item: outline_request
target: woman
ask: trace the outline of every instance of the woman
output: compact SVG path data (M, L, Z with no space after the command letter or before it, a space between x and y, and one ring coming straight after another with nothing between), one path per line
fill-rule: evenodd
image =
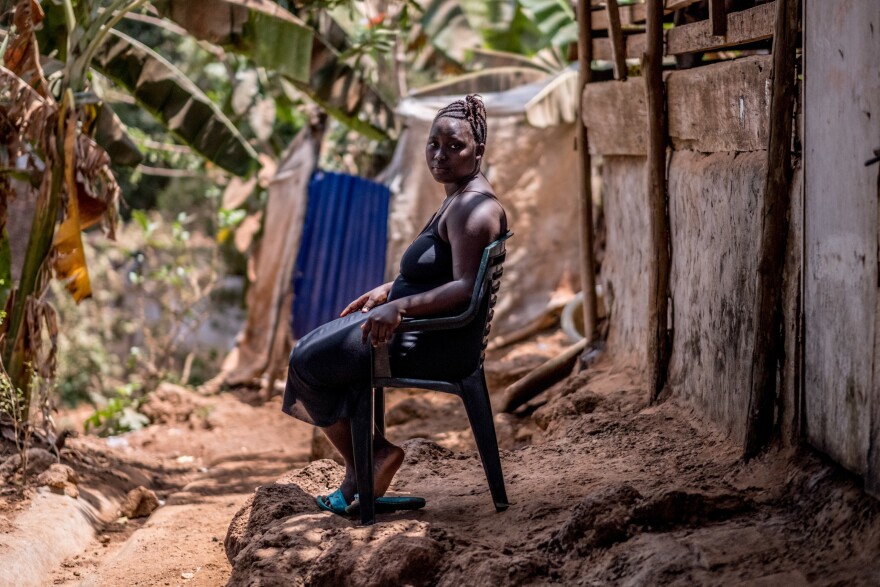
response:
M338 491L318 498L319 507L343 515L356 494L349 414L353 395L370 391L370 345L389 342L392 370L398 376L451 378L468 376L478 366L470 362L480 351L468 347L480 344L481 336L468 327L454 331L394 333L402 318L460 314L470 301L484 248L508 230L505 213L486 178L480 172L487 132L485 108L479 96L470 95L441 109L435 118L426 144L426 161L434 179L445 186L446 200L402 256L399 277L364 294L345 307L339 318L316 329L298 341L291 355L283 411L319 426L346 461L346 475ZM375 496L384 496L405 454L377 431L374 444ZM474 320L473 328L483 328L480 320Z

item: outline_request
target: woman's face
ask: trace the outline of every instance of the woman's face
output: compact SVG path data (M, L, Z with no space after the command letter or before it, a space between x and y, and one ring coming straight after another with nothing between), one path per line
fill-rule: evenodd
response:
M473 175L479 168L479 162L483 156L484 145L476 143L468 121L449 117L441 117L434 122L430 131L426 148L426 162L435 180L442 183L456 183Z

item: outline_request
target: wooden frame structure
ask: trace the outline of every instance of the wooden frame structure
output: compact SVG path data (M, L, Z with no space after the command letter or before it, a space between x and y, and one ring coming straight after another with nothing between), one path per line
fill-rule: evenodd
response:
M592 60L611 62L614 81L583 87L582 122L591 135L588 143L596 154L645 155L644 171L650 236L647 323L647 366L650 400L656 400L666 385L672 342L670 271L672 252L667 184L668 153L671 148L692 149L701 152L775 149L777 158L789 152L792 130L795 38L797 33L797 0L774 0L752 7L728 12L724 0L710 0L703 19L667 28L663 24L673 12L689 8L699 0L650 0L622 5L623 0L581 0L593 10L588 34L580 37L589 43ZM763 190L774 200L765 202L764 231L756 308L756 322L752 359L763 368L750 374L750 414L745 420L743 456L751 456L767 444L773 433L773 400L776 389L768 375L782 351L779 334L781 319L779 287L785 257L778 252L786 244L788 199L778 195L791 190L790 164L786 173L769 173ZM700 120L693 119L681 104L683 95L706 88L698 73L664 77L663 61L689 54L701 54L740 49L732 54L729 79L743 78L743 95L753 95L760 122L751 126L742 118L743 100L739 105L742 129L711 129L714 120L731 120L730 112L719 111ZM784 38L784 61L774 54L773 69L782 73L774 76L770 99L757 95L756 89L768 86L770 57L739 59L743 49L775 37ZM642 80L628 79L627 60L639 60ZM612 112L624 102L634 108L628 119ZM771 99L774 107L773 120L788 121L788 127L768 123ZM723 102L736 102L725 95Z

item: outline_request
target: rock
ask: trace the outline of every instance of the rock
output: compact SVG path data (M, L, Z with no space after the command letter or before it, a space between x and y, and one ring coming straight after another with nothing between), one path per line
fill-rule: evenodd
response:
M595 547L604 547L626 540L630 534L629 528L633 507L643 496L627 483L608 487L588 496L573 509L569 518L550 540L550 550L563 553L574 550L582 557Z
M421 396L405 398L391 408L386 411L386 426L395 426L403 424L413 420L424 420L432 417L436 415L436 408L427 397Z
M159 385L159 387L147 396L139 411L148 417L151 423L170 424L177 424L189 422L196 425L207 426L207 417L211 408L211 402L198 394L184 387L171 384L166 382Z
M403 442L401 445L406 454L404 464L422 464L434 461L456 458L456 453L432 441L422 438L416 438Z
M515 424L517 417L511 414L499 413L494 416L494 425L499 448L503 450L514 450L516 443L516 429Z
M593 412L602 400L600 397L588 389L581 389L568 396L578 414L588 414Z
M422 586L435 584L444 551L439 543L430 537L427 524L411 520L399 520L369 527L360 527L342 517L318 512L313 508L312 513L303 513L275 521L249 543L233 560L233 569L227 587L241 587L257 585L308 585L314 587L400 585Z
M228 587L260 585L349 585L353 586L382 585L434 585L442 561L443 547L430 534L428 524L409 519L386 521L371 527L360 527L355 520L320 512L315 503L315 496L329 492L340 483L344 474L343 468L329 460L321 460L285 475L273 483L260 487L235 516L224 541L226 554L233 566Z
M119 515L122 517L131 518L145 517L151 515L159 506L159 500L155 493L151 490L143 486L139 486L129 491L123 503L120 507Z
M79 494L77 487L78 479L76 472L70 467L66 465L58 463L54 463L48 468L37 476L36 483L41 486L48 486L53 492L67 495L73 498L77 498Z
M633 522L651 529L666 529L681 525L709 521L720 521L752 509L752 504L737 493L723 493L709 494L697 491L669 490L638 505L633 511Z
M542 430L547 430L551 423L566 418L571 418L577 415L577 409L569 397L560 397L542 406L534 412L533 418L537 426Z
M46 449L33 447L27 450L27 465L29 474L40 474L53 464L57 462L57 457ZM7 478L19 470L21 466L21 454L15 454L5 460L0 467L0 478Z
M340 454L330 442L324 433L317 427L313 431L313 435L311 443L310 460L315 461L325 459L329 459L341 465L344 465L344 460Z
M311 463L303 469L291 472L281 477L274 483L259 487L255 492L235 515L231 523L224 541L224 547L228 559L232 562L243 549L271 527L274 522L288 518L297 514L315 514L319 512L315 502L315 496L327 493L340 484L344 475L344 469L331 460L322 460Z
M548 583L549 561L546 556L542 557L533 553L507 555L499 552L480 550L466 550L454 559L452 563L453 567L467 570L467 585L490 585L494 587L517 587L521 585L531 585ZM438 587L461 587L461 575L451 574L439 583ZM546 579L540 582L539 577Z

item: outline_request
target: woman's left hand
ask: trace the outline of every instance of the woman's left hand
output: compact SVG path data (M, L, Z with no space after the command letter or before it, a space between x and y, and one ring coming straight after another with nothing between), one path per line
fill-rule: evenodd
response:
M362 332L362 342L366 343L368 339L373 346L378 346L378 344L390 341L395 329L397 328L401 321L402 317L401 311L396 303L392 301L373 309L368 316L366 322L361 326Z

